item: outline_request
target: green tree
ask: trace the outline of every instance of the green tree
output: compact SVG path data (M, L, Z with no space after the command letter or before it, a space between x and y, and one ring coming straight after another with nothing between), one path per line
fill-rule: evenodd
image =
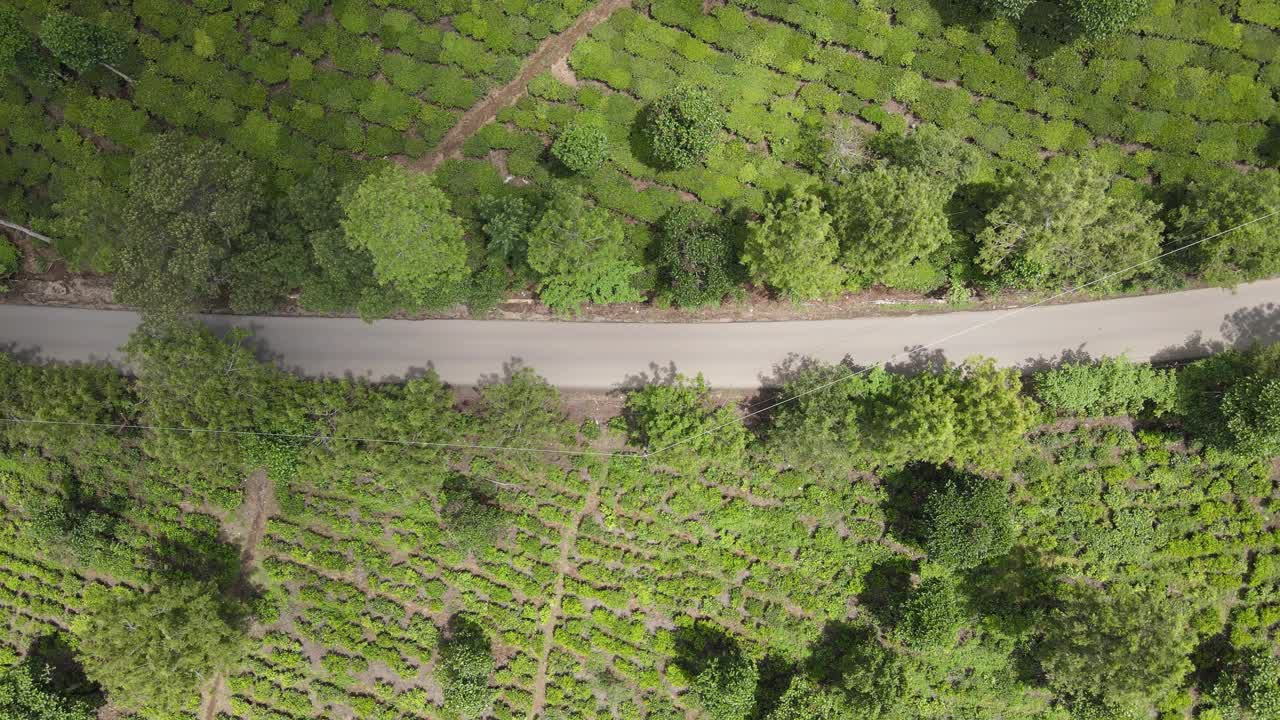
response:
M658 254L658 263L663 282L669 289L670 298L678 307L691 308L717 304L734 289L732 251L723 230L690 206L682 204L674 208L665 215L660 224L660 242Z
M903 605L901 618L895 629L908 644L923 647L949 645L954 643L956 633L964 618L963 601L950 578L934 578L926 579L912 592Z
M556 138L551 148L552 155L571 171L581 175L589 175L596 171L609 157L610 145L603 118L593 113L584 112L575 117Z
M875 136L877 152L889 160L893 165L922 174L932 179L940 191L950 195L957 186L970 182L981 170L985 161L983 152L951 130L944 130L933 124L925 124L905 136L887 133Z
M132 160L128 199L124 211L124 233L114 259L116 298L158 318L171 319L217 297L227 257L250 236L253 215L261 203L261 190L250 163L222 145L168 134L160 136Z
M970 464L993 470L1006 469L1012 464L1014 457L1034 419L1033 403L1022 395L1022 375L1014 368L998 369L992 359L971 358L957 368L944 371L956 407L955 430L956 443L951 459L958 465Z
M58 694L50 688L48 667L42 665L38 670L27 662L0 669L0 717L9 720L93 720L97 715L96 710L84 703L70 700Z
M632 442L653 452L671 446L663 455L695 455L701 460L709 462L735 461L740 459L748 444L749 434L733 407L718 406L711 400L708 387L700 374L692 381L678 374L670 384L652 384L627 395L626 412L631 420Z
M294 289L300 288L303 307L328 311L346 311L357 305L362 290L375 284L371 262L366 252L352 250L344 245L339 227L341 212L337 202L337 180L332 172L322 167L291 183L283 195L272 202L263 230L252 234L228 263L230 308L239 313L261 312L274 308ZM329 255L331 247L339 257Z
M879 403L894 382L894 377L878 366L866 371L855 371L843 365L825 366L819 365L802 369L782 387L781 397L795 399L779 406L768 433L769 446L787 462L817 472L840 474L859 464L861 441L860 425L862 409L867 402Z
M14 7L6 5L0 7L0 76L6 75L16 72L18 57L30 47L32 43L31 37L22 23L20 15Z
M1254 376L1243 379L1232 387L1222 399L1221 410L1226 423L1226 431L1232 435L1234 448L1244 454L1261 458L1280 456L1280 377L1266 377Z
M850 713L847 717L859 720L873 720L890 715L900 706L906 687L906 672L900 656L893 650L882 643L875 628L869 625L853 625L840 623L830 625L825 629L823 639L810 656L808 662L810 674L819 685L837 690L842 694Z
M949 480L944 488L932 494L925 505L926 547L930 559L942 565L960 570L976 567L990 559L1004 555L1013 547L1015 536L1011 503L1005 483L994 479L967 475L958 482Z
M621 220L605 209L589 205L577 193L558 188L551 195L544 210L528 235L528 263L540 277L539 294L543 302L558 313L576 314L584 303L614 303L639 301L642 295L631 285L631 278L642 269L628 258L624 245L624 230Z
M572 440L573 428L562 406L559 391L539 376L531 368L519 367L505 381L484 384L480 389L480 397L477 410L484 444L532 448L545 448L554 447Z
M58 61L79 73L83 73L101 64L124 79L130 80L113 67L123 59L127 47L125 41L112 31L89 22L79 17L54 10L44 18L39 31L40 39Z
M8 279L18 271L20 267L20 257L19 252L16 246L6 238L0 238L0 282Z
M440 678L443 689L444 707L461 720L472 720L481 716L491 704L496 692L487 685L495 664L489 640L484 631L476 622L468 617L459 615L451 619L448 634L440 646Z
M1208 690L1207 699L1225 720L1266 720L1280 716L1280 661L1268 651L1252 651L1230 659L1217 680Z
M482 196L477 208L483 223L482 229L487 239L487 250L490 257L504 261L514 269L522 268L525 264L528 236L539 213L533 202L521 195L508 193Z
M506 526L506 516L498 503L496 487L483 485L483 480L458 477L446 482L442 496L442 520L449 542L462 551L478 553L493 546L498 536Z
M127 710L172 713L185 705L215 673L234 670L243 655L247 639L243 608L222 598L213 585L189 580L179 583L163 585L148 592L114 592L76 618L72 627L78 639L78 654L88 676L105 688L112 705Z
M1164 591L1142 591L1118 585L1102 590L1079 583L1061 586L1058 605L1049 613L1037 652L1047 682L1060 696L1077 703L1095 703L1146 715L1154 699L1179 686L1191 667L1188 657L1196 639L1183 609L1173 603Z
M1153 203L1122 197L1109 191L1110 176L1093 163L1053 162L1035 176L1014 186L1004 200L987 214L987 227L978 234L978 266L1008 285L1052 289L1095 282L1099 289L1116 289L1139 271L1128 269L1157 257L1160 248L1162 223L1154 217L1157 208Z
M240 473L238 432L253 431L297 432L307 429L305 402L299 394L307 385L271 366L259 362L245 343L248 334L237 330L221 340L201 325L177 325L161 336L137 331L123 349L135 374L138 418L142 423L164 428L187 428L203 430L195 433L172 430L155 430L144 439L144 447L153 458L176 468L212 476L238 477ZM208 430L230 431L224 434Z
M59 239L59 251L76 269L108 270L111 265L111 253L124 231L123 209L126 204L123 188L118 188L78 167L76 172L59 173L61 196L52 206L57 214L48 224L48 231Z
M368 252L372 258L374 275L380 284L394 286L426 308L445 308L461 299L468 277L467 254L461 221L452 214L448 197L435 185L431 176L412 172L394 164L386 164L363 180L353 193L342 198L341 205L344 214L341 225L351 246Z
M923 261L951 239L944 207L949 193L928 177L904 168L878 168L854 175L847 182L832 189L832 226L841 248L840 261L847 275L847 285L863 286L905 271L914 263Z
M1229 350L1194 363L1178 372L1178 411L1189 434L1216 447L1262 458L1280 454L1280 364L1280 343L1244 351Z
M1065 0L1064 4L1069 15L1088 38L1101 39L1127 28L1138 17L1146 11L1149 5L1149 0Z
M739 653L732 653L708 659L703 669L692 679L690 689L708 720L746 720L754 708L756 688L759 680L759 672L755 662Z
M995 14L1015 20L1021 17L1027 8L1032 4L1033 0L980 0L980 3L983 8Z
M1229 285L1259 279L1280 273L1280 171L1266 170L1240 175L1233 173L1212 182L1193 182L1190 187L1188 201L1174 212L1172 224L1177 231L1175 247L1196 241L1200 242L1174 258L1183 257L1191 270L1200 272L1209 282Z
M1172 370L1158 370L1147 364L1134 363L1123 356L1102 359L1095 363L1072 362L1055 369L1035 373L1034 382L1036 395L1048 408L1061 413L1083 416L1127 415L1137 416L1147 410L1157 417L1171 410L1176 403L1177 389L1176 378Z
M653 103L643 126L643 133L648 143L652 157L659 166L671 169L686 168L701 161L715 145L722 123L722 110L705 91L689 86L679 86Z
M244 239L242 249L229 259L226 268L229 290L228 300L231 311L242 314L265 313L277 307L290 291L306 282L309 273L308 248L305 241L290 241L269 238L260 233L252 233Z
M888 386L887 392L873 399L863 398L857 411L857 431L854 442L865 464L876 467L900 467L913 460L939 464L947 461L955 454L957 441L957 407L950 380L941 373L927 373L909 378L895 378Z
M825 210L820 198L808 190L797 189L771 201L766 208L763 218L751 226L742 259L754 281L767 284L795 302L829 297L837 293L843 280L843 274L835 262L839 249L839 241L832 231L832 220Z

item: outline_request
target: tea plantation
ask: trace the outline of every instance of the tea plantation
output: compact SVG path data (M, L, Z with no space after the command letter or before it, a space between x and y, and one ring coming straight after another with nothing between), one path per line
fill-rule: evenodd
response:
M85 718L101 703L141 718L806 718L1260 718L1271 717L1280 699L1277 503L1277 350L1224 353L1174 373L1116 360L1040 372L1027 381L978 360L912 378L875 370L846 378L746 429L735 412L712 405L700 380L648 386L628 395L625 414L603 425L570 423L555 391L526 369L487 386L463 410L431 375L398 386L299 380L256 362L247 346L184 329L163 339L138 335L129 347L134 379L91 367L30 367L5 356L3 408L3 424L0 707L12 717ZM795 394L844 370L818 367L799 373L785 391Z
M944 297L961 306L976 294L1076 288L1119 264L1062 271L1062 258L1116 259L1116 246L1140 267L1093 292L1170 289L1201 282L1229 284L1280 273L1280 109L1280 16L1268 0L868 0L857 2L504 0L266 1L18 0L1 9L0 213L39 269L61 259L70 270L113 273L117 300L163 317L212 306L259 313L292 304L309 311L377 316L467 306L481 316L512 292L530 290L558 314L575 315L586 305L646 301L694 308L744 298L747 289L804 302L879 287ZM347 200L391 165L444 193L416 190L390 203L385 184L364 194L375 205L394 205L403 233L374 248ZM547 236L581 220L565 208L565 196L579 195L603 238L577 248L582 266L562 269L536 259ZM1250 238L1234 233L1209 254L1180 251L1188 240L1229 233L1249 222ZM0 274L13 275L20 257L6 245ZM174 216L213 201L221 212ZM201 227L163 238L161 230L194 223ZM441 233L414 234L422 220ZM199 183L215 177L213 197Z

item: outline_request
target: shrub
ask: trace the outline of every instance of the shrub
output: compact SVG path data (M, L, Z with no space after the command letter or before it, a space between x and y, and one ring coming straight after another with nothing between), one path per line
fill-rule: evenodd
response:
M896 629L909 644L925 647L951 644L955 639L955 634L964 617L963 603L952 581L947 578L931 578L924 581L912 593L903 605L901 618Z
M583 175L589 175L599 168L609 156L609 139L604 126L603 117L590 113L581 113L561 132L552 145L551 152L566 168L575 173Z
M1003 482L976 476L967 476L958 481L948 481L945 487L931 496L924 507L927 520L926 545L930 559L943 565L957 569L966 569L978 566L989 559L1003 555L1011 549L1015 536L1008 490Z
M1147 409L1157 417L1172 410L1176 402L1177 387L1175 375L1169 370L1157 370L1146 364L1134 363L1122 356L1114 358L1105 358L1097 363L1069 363L1059 368L1035 374L1035 394L1050 410L1080 416L1119 415L1123 414L1137 416Z
M688 86L681 86L654 102L645 118L643 130L652 157L659 166L671 169L686 168L701 161L714 146L722 123L722 111L705 91Z

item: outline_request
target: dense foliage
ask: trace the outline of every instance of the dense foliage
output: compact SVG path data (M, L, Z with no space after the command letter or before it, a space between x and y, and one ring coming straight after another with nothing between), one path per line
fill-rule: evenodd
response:
M224 700L214 710L230 718L347 716L502 717L706 717L805 720L984 717L1060 720L1162 713L1256 720L1273 712L1280 692L1273 655L1280 619L1275 610L1280 548L1269 528L1277 494L1265 411L1241 412L1228 398L1258 396L1255 384L1275 377L1277 347L1220 354L1170 373L1111 359L1034 372L1022 393L1018 375L979 361L903 375L817 366L799 374L787 392L811 391L746 427L734 408L718 406L705 382L678 378L628 391L620 418L601 426L569 418L556 391L524 367L485 381L463 404L431 374L398 385L299 380L254 360L250 340L172 329L134 338L129 379L110 369L0 363L0 410L7 419L84 420L88 428L9 422L0 426L0 626L0 703L10 687L29 706L66 709L84 701L69 689L66 657L100 685L112 710L144 706L142 717L200 716L200 683L221 672ZM131 426L285 433L261 437ZM555 454L556 449L618 451L614 456ZM61 635L73 640L60 656L48 648Z
M104 1L89 5L22 0L0 12L0 152L0 217L53 238L49 249L37 240L23 273L63 260L70 271L114 272L118 299L158 315L221 306L243 314L290 308L375 317L466 306L483 316L510 293L541 289L555 312L579 311L585 303L649 301L701 307L748 278L790 299L816 299L881 287L965 304L1024 287L1047 292L1079 286L1092 293L1175 288L1189 282L1236 283L1277 273L1276 217L1275 164L1280 18L1262 0L1049 0L893 0L883 5L819 2L658 0L615 10L568 51L568 70L520 75L521 64L549 35L567 29L593 0L492 3L392 0L387 3ZM593 264L566 286L530 269L524 255L535 198L563 179L624 226L627 280L616 263ZM228 201L251 174L254 188L243 233L237 216L148 241L162 217L145 187L155 180L153 148L172 136L197 137L214 149L189 151L193 158L219 156ZM416 174L432 167L431 226L462 242L425 242L403 255L344 237L338 198L352 198L367 176L383 176L388 159ZM795 266L815 269L769 282L788 262L745 252L744 239L782 193L820 195L839 252L831 270L824 242L796 246ZM510 80L521 99L460 140L462 157L435 147L460 115ZM662 221L678 208L718 217L717 232L670 233ZM1201 237L1205 241L1157 260L1155 256ZM556 60L553 42L537 62ZM513 204L495 215L494 197Z
M641 297L631 285L631 277L641 270L626 257L623 226L618 218L604 210L587 204L579 195L565 191L553 191L539 219L530 229L527 237L529 266L540 276L539 290L543 303L560 313L575 313L587 302L604 303L634 301Z
M686 85L677 88L659 98L650 108L644 131L653 158L658 165L671 169L682 169L701 161L714 147L721 125L721 111L710 95L701 89Z
M127 710L173 711L185 705L213 675L239 663L246 639L237 607L220 601L216 586L189 578L178 583L163 586L146 593L124 593L87 608L76 624L78 654L89 677L103 686L114 705Z
M589 175L598 169L609 156L609 139L604 127L603 118L585 113L580 115L562 131L551 146L551 152L566 168L575 173Z
M343 214L342 227L351 246L368 252L372 258L374 273L380 284L397 286L425 307L444 307L457 300L467 276L466 253L461 223L450 212L449 200L434 184L429 176L411 173L396 165L389 165L367 177L342 204Z
M834 264L839 250L839 241L832 231L831 219L824 210L822 200L812 192L797 190L778 197L767 207L761 220L752 226L743 253L743 263L754 280L772 287L794 301L826 298L835 294L842 281L842 275Z

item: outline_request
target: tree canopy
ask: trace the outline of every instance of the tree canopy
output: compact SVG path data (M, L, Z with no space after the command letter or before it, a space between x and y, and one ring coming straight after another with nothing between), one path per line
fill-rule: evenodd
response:
M659 226L660 238L658 261L663 280L672 301L679 307L692 308L717 304L734 289L734 260L731 248L723 228L685 204L674 208L664 216Z
M341 223L349 244L369 252L373 260L373 271L380 284L396 286L424 307L433 308L445 307L460 299L468 274L462 224L451 212L450 202L430 176L409 171L397 165L388 164L366 177L352 194L342 199L343 218Z
M1191 667L1188 656L1195 642L1195 635L1186 621L1184 611L1162 591L1144 591L1118 585L1102 589L1075 582L1059 589L1059 603L1049 615L1044 627L1045 635L1037 650L1043 672L1054 689L1077 704L1095 704L1133 712L1146 708L1152 699L1177 686Z
M1015 536L1011 502L1006 484L993 479L968 475L958 481L952 480L931 495L925 507L926 523L926 546L930 559L943 565L957 569L965 569L975 567L991 559L1005 554L1012 548Z
M843 273L835 264L839 249L839 240L832 231L832 222L819 195L804 189L794 189L771 201L766 208L762 220L752 224L741 261L748 269L753 280L768 285L793 301L827 298L837 293L843 281Z
M722 121L722 113L715 101L703 90L687 85L678 87L655 101L649 109L648 119L643 130L653 158L660 166L671 169L682 169L700 162L715 145Z
M612 303L638 301L642 296L631 286L631 278L642 269L625 253L623 224L616 216L604 209L590 205L575 192L560 189L553 192L540 216L528 234L528 263L540 277L539 296L546 305L559 313L574 314L586 303Z
M223 145L170 134L161 136L132 160L128 197L124 211L124 233L114 259L116 298L159 317L173 317L198 308L216 295L228 257L250 237L255 212L261 208L261 188L250 162Z
M610 147L604 121L597 115L589 113L580 113L566 126L556 138L551 147L552 154L569 170L580 175L589 175L599 168L608 158Z
M1213 182L1193 182L1190 187L1188 201L1174 212L1172 223L1179 233L1175 246L1199 242L1185 252L1192 270L1199 271L1209 282L1231 284L1250 281L1280 273L1280 171L1266 170L1241 175L1234 173Z
M832 189L832 228L841 245L840 262L846 272L848 284L862 286L904 271L910 264L925 259L951 239L944 207L948 193L929 177L906 169L878 167L870 171L853 175L848 182Z
M148 592L131 591L112 594L77 619L74 629L78 639L78 651L87 675L106 689L113 705L127 710L171 712L183 707L215 673L234 668L241 658L247 637L240 608L222 599L216 586L192 580L163 585Z
M39 33L40 40L50 51L58 61L79 73L83 73L101 64L109 65L120 62L126 50L126 43L114 32L79 17L58 11L48 13L42 22Z
M1160 251L1162 223L1154 217L1157 209L1153 203L1131 199L1109 191L1110 177L1091 163L1062 162L1051 163L1033 177L1012 187L1006 196L986 217L987 227L978 234L978 265L986 272L1013 286L1053 289L1090 283L1101 289L1117 288L1136 274L1134 267L1155 258Z
M480 717L492 702L495 692L487 686L495 665L489 640L481 626L467 616L455 616L450 622L448 635L440 644L440 666L445 708L451 711L462 720L473 720Z

